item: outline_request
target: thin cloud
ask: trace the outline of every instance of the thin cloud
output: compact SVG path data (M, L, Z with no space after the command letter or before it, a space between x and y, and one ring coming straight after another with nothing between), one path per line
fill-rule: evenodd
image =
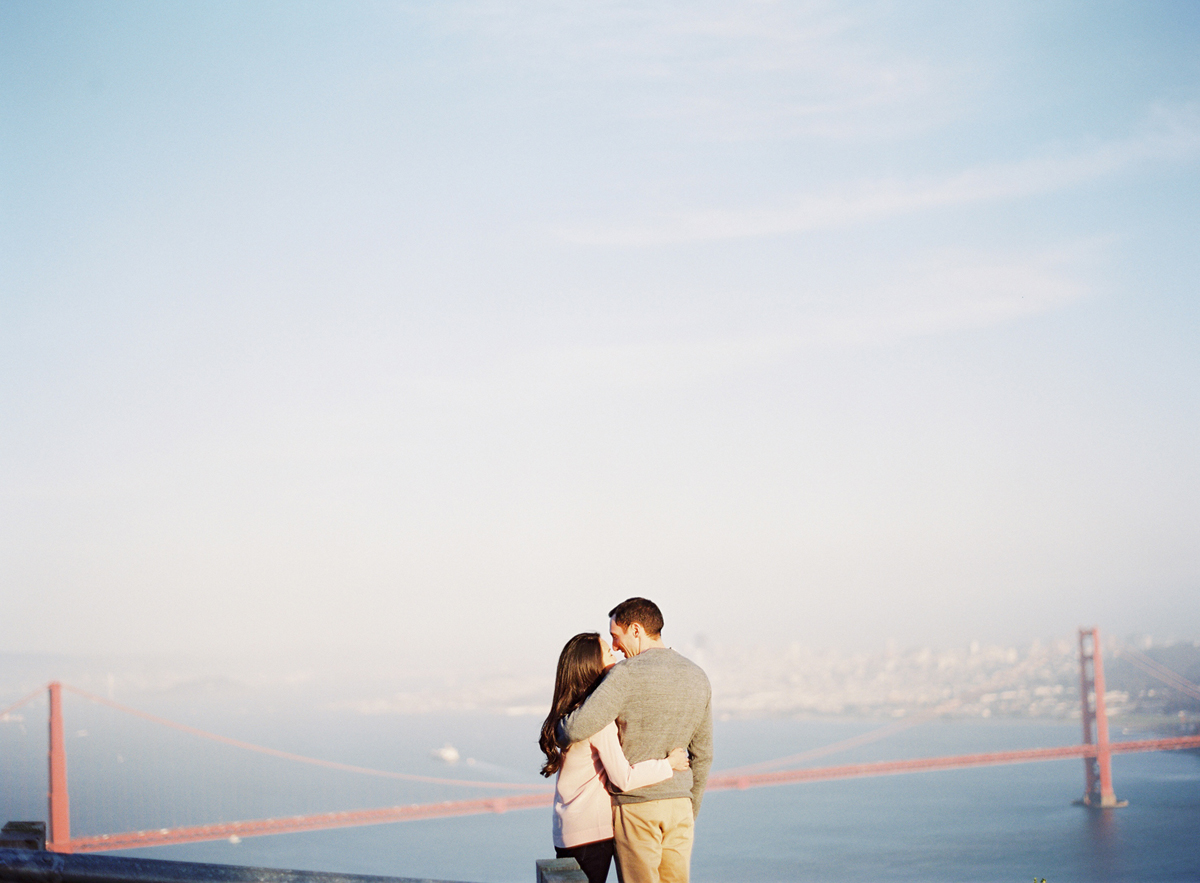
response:
M577 244L600 246L649 246L702 241L759 238L841 228L925 210L989 201L1024 198L1052 192L1109 176L1146 161L1191 159L1200 147L1200 115L1194 106L1178 110L1156 109L1148 126L1136 136L1071 155L1035 157L1021 162L970 169L947 177L904 181L885 179L861 183L825 194L802 197L783 208L729 210L713 209L679 213L640 223L609 226L571 227L557 231L562 239Z
M930 116L931 108L919 106L932 94L946 95L963 76L960 67L952 73L938 62L913 55L886 38L893 15L886 5L866 3L855 9L821 3L783 4L657 4L598 3L574 6L479 2L453 5L421 13L445 31L480 45L471 60L501 74L512 71L551 77L558 88L587 96L587 101L621 119L661 120L707 140L734 141L813 136L840 139L869 133L910 131Z
M1066 265L1075 263L1080 255L1097 252L1095 245L1085 245L1072 252L1045 254L1018 261L1003 261L971 254L935 254L899 273L897 280L879 287L859 306L822 317L816 339L826 346L863 346L887 343L906 338L936 335L1005 324L1057 310L1090 294L1093 289L1075 276Z
M1012 323L1058 310L1091 294L1093 288L1079 278L1076 266L1093 262L1103 243L1088 242L1060 251L1010 258L966 252L938 252L891 271L891 281L867 284L792 319L787 326L756 334L722 335L715 333L634 343L620 342L546 346L523 351L483 366L484 376L439 377L434 383L441 396L474 398L481 396L491 407L497 400L520 406L612 388L660 391L725 377L771 371L804 354L879 347L910 338L934 336Z

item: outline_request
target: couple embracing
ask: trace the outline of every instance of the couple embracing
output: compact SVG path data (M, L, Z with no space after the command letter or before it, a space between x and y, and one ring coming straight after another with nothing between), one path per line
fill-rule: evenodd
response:
M612 647L626 657L618 664L607 642L597 632L573 636L559 657L552 707L543 725L539 744L547 759L541 774L557 774L553 822L557 856L576 858L591 883L604 883L614 854L620 883L687 883L694 828L712 758L711 688L703 670L662 643L663 618L657 604L642 598L630 598L609 612Z

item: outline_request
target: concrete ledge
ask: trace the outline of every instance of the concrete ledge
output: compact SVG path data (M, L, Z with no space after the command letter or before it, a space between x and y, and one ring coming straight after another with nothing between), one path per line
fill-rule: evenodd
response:
M453 883L425 878L406 878L316 872L85 854L75 855L28 849L0 849L0 883Z
M588 883L587 878L574 858L552 859L538 860L536 864L537 876L537 883Z

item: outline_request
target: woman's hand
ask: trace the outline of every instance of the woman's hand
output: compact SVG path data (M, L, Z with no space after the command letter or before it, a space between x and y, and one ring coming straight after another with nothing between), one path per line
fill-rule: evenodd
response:
M672 769L678 771L686 770L690 768L690 763L686 749L682 747L677 747L670 751L667 758Z

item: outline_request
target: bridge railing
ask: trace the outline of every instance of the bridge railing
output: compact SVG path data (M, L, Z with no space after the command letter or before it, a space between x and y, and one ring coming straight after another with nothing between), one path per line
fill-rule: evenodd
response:
M0 833L0 883L455 883L425 878L391 877L291 870L88 854L57 853L45 850L46 828L43 822L9 822ZM536 883L586 883L586 878L573 858L536 861Z

